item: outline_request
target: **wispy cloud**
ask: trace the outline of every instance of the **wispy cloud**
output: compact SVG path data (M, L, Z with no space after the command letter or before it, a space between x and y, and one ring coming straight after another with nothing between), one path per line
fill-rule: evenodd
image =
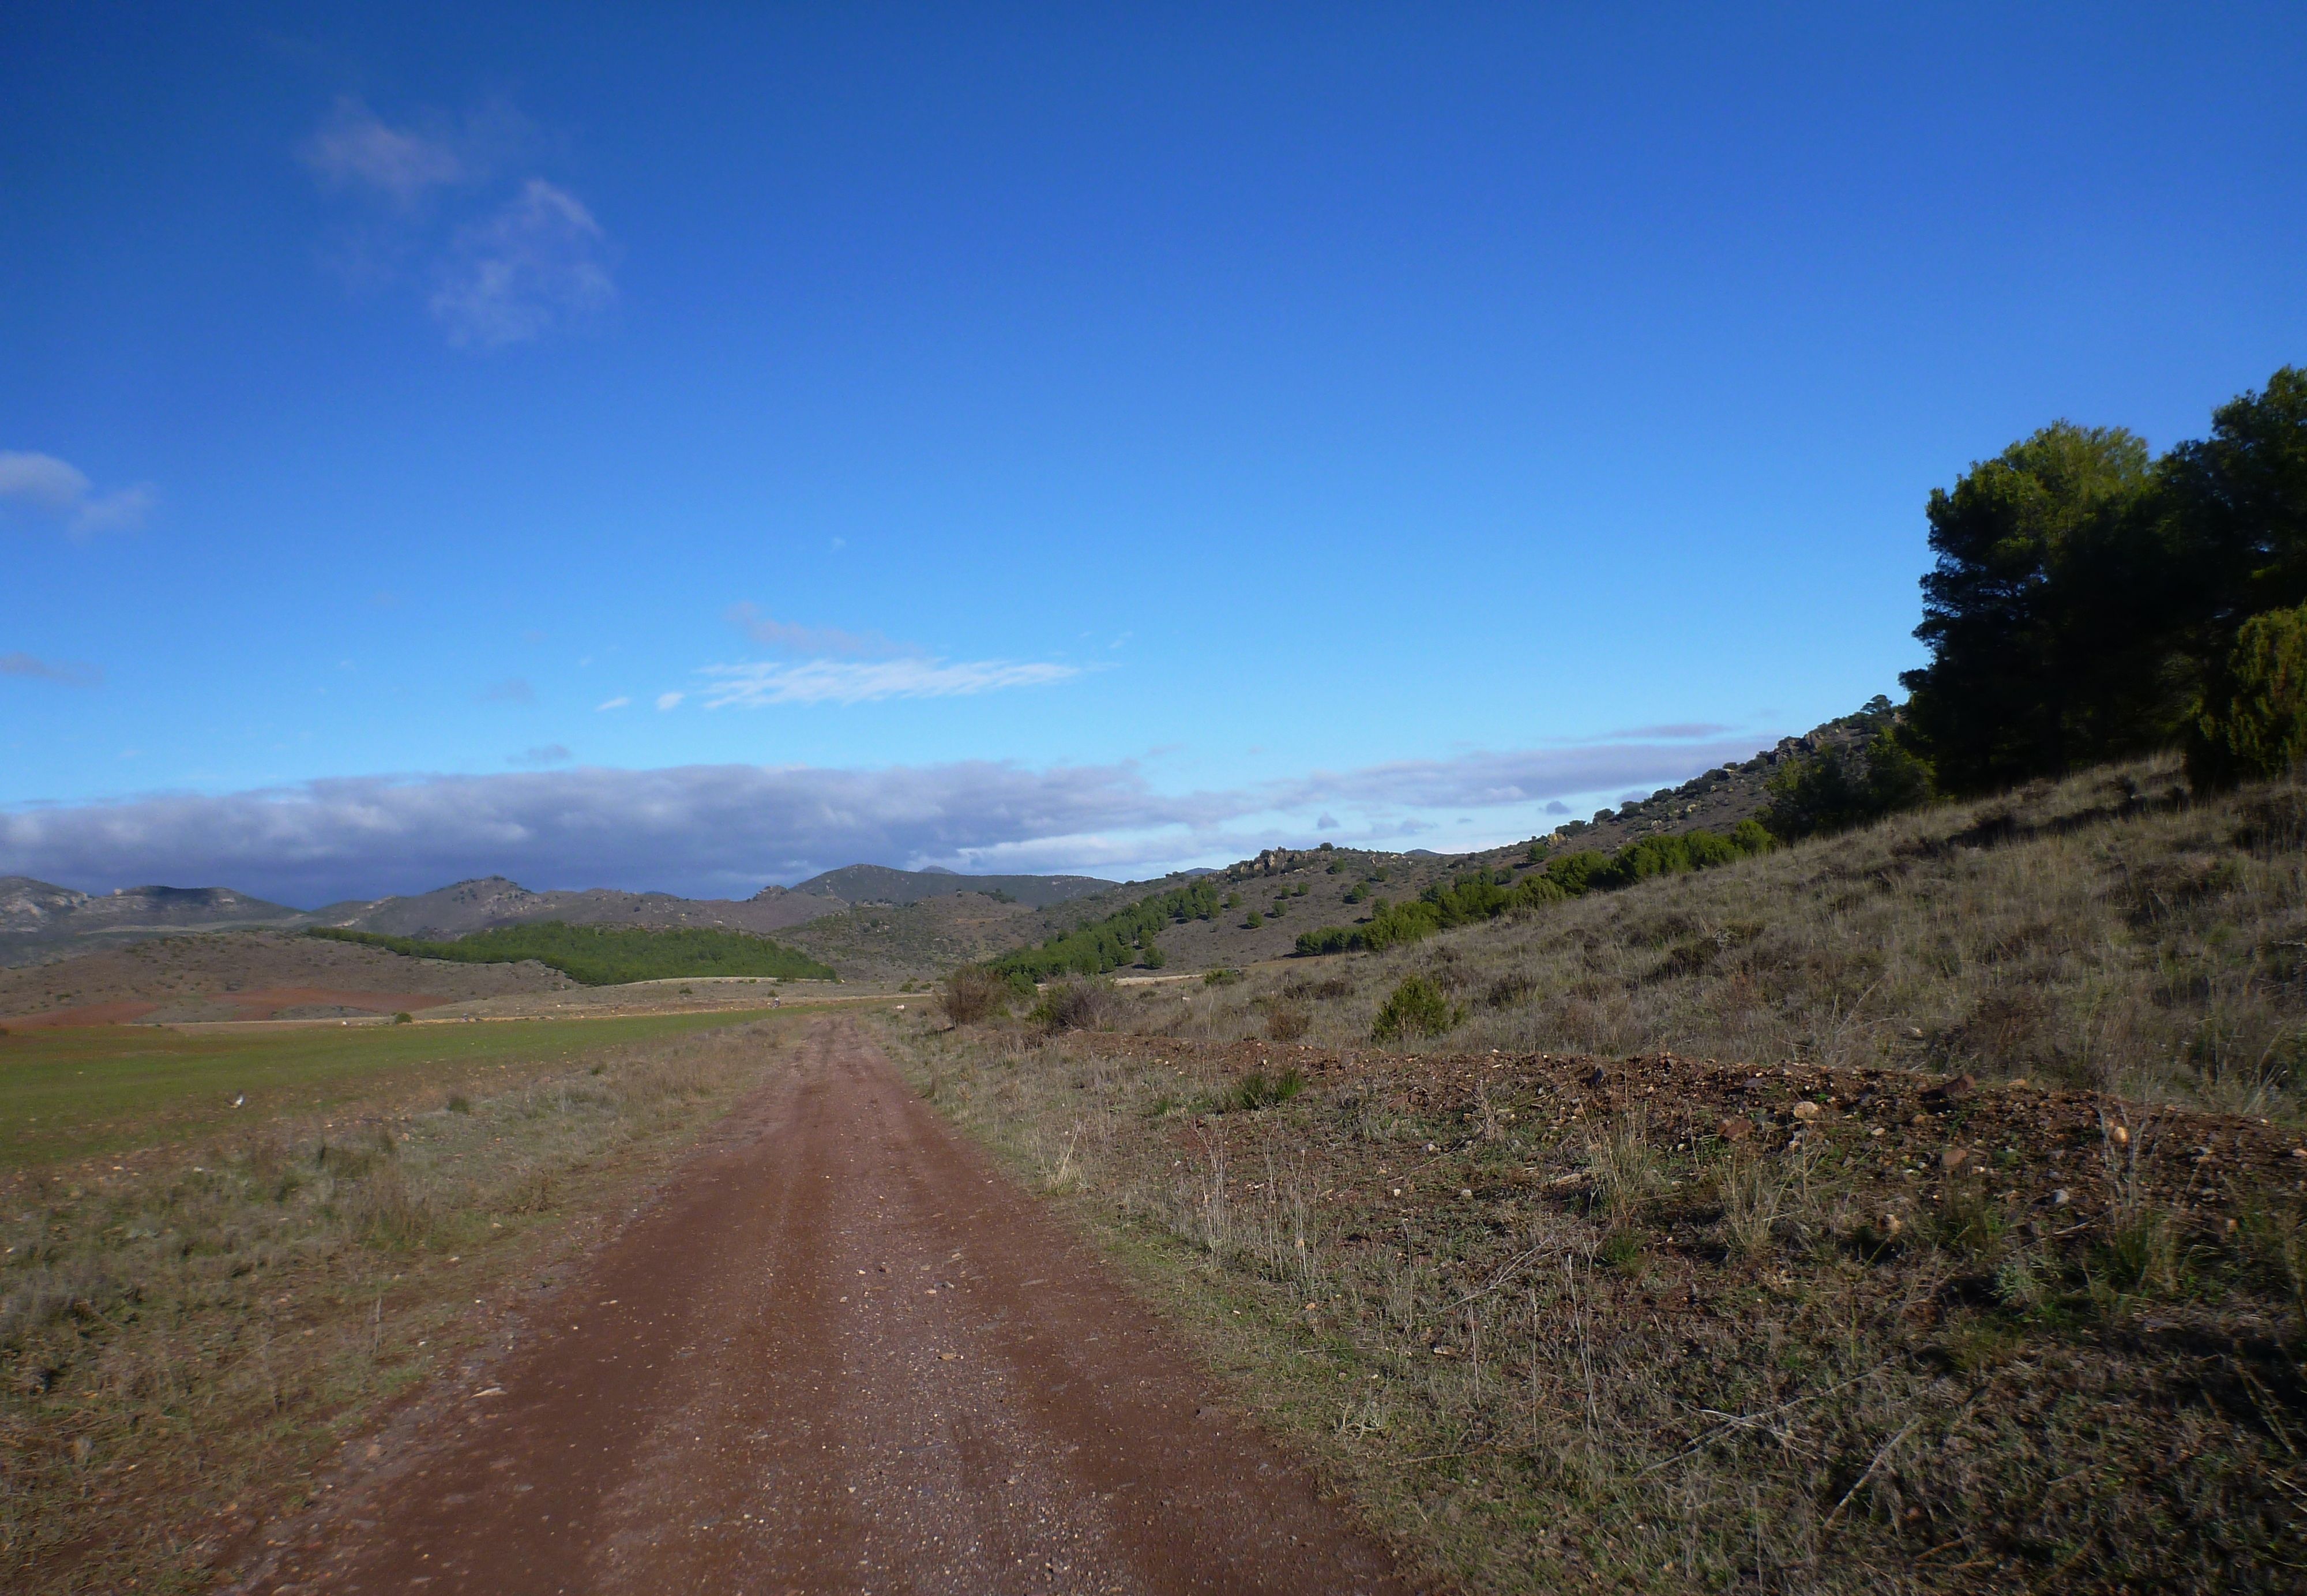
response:
M23 651L0 655L0 675L43 681L74 687L92 687L102 683L102 672L95 666L73 662L46 661Z
M427 310L454 346L490 348L531 341L596 315L614 305L613 245L593 211L567 186L530 173L508 193L499 179L514 163L537 152L541 142L519 114L499 103L455 122L434 113L396 125L356 99L343 98L296 151L324 188L360 202L328 254L351 284L372 288L415 279L426 284Z
M555 327L590 318L614 305L616 295L605 233L587 207L568 191L540 178L529 178L519 194L488 218L459 230L443 263L428 307L453 344L497 347L536 339Z
M64 522L75 536L140 526L158 502L154 488L141 484L99 493L88 475L61 459L39 452L0 450L0 502L13 502Z
M664 692L658 695L654 701L656 708L660 712L671 711L685 699L686 694L678 691Z
M596 711L601 712L612 711L630 706L632 700L630 697L622 695L610 698L596 706Z
M1268 790L1277 809L1295 809L1326 802L1376 802L1411 808L1451 809L1510 806L1624 786L1629 783L1679 781L1723 761L1747 758L1757 745L1752 735L1694 742L1616 742L1548 749L1473 752L1445 759L1393 761L1339 773L1319 772L1274 784Z
M403 208L413 207L430 190L474 180L479 175L476 162L458 149L454 133L442 127L425 131L389 125L355 97L340 97L323 123L297 148L298 158L329 186L372 188Z
M708 708L756 708L776 704L852 704L887 699L967 696L1008 688L1047 684L1079 675L1079 667L1054 663L999 661L950 662L914 657L875 661L815 659L794 663L769 663L712 665L702 672L714 682L704 692Z
M533 747L521 753L510 756L508 762L527 767L542 768L568 762L572 757L571 751L564 745L555 743Z
M763 646L810 656L828 655L849 657L882 657L921 653L920 649L893 642L877 632L857 633L833 628L820 628L777 621L764 614L750 601L731 605L725 617L743 634Z
M531 705L536 701L536 693L532 684L524 678L513 677L489 686L479 694L480 701Z

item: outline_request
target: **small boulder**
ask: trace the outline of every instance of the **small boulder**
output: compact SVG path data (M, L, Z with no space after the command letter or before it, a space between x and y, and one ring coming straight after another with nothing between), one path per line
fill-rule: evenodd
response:
M1939 1159L1940 1167L1943 1171L1953 1172L1961 1169L1971 1160L1968 1149L1960 1146L1950 1146L1943 1150Z
M1816 1103L1806 1100L1800 1100L1792 1104L1790 1111L1796 1120L1805 1122L1814 1121L1821 1116L1822 1111Z

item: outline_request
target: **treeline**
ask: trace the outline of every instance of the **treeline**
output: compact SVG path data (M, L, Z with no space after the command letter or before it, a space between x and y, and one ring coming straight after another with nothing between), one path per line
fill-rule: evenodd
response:
M1351 951L1377 951L1418 941L1446 929L1485 922L1505 914L1628 886L1651 877L1687 872L1728 863L1768 850L1774 839L1759 822L1747 819L1723 835L1702 830L1639 839L1609 854L1591 850L1562 855L1514 882L1499 881L1494 874L1473 874L1430 886L1417 898L1395 904L1378 899L1370 920L1358 926L1320 928L1296 938L1296 952L1309 956Z
M1934 568L1923 579L1924 618L1915 634L1930 648L1930 663L1901 677L1910 695L1895 740L1945 793L1977 794L2174 745L2185 747L2191 780L2211 787L2283 772L2307 752L2307 372L2289 366L2214 413L2208 438L2180 443L2158 459L2129 430L2054 423L1932 493L1927 510Z
M1166 961L1156 940L1164 925L1212 918L1222 906L1219 892L1208 878L1190 885L1150 897L1093 922L1052 937L1034 948L1018 950L991 960L989 967L1008 979L1028 983L1065 974L1099 975L1137 962L1159 969Z
M834 969L771 940L742 932L701 928L657 929L576 924L548 921L479 931L453 940L432 940L336 928L313 928L308 935L382 948L408 957L479 964L534 960L562 971L584 985L604 985L680 977L738 976L837 980Z

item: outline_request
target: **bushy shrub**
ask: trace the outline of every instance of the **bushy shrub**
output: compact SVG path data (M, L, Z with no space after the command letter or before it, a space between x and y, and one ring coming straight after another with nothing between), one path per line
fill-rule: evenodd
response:
M1406 977L1389 996L1374 1020L1370 1039L1379 1043L1408 1037L1442 1035L1463 1021L1465 1008L1452 1003L1432 979L1420 974Z
M1359 945L1359 933L1354 928L1333 926L1301 933L1296 938L1295 950L1298 955L1312 957L1347 951Z
M1027 1017L1042 1031L1051 1034L1069 1030L1110 1030L1118 1023L1121 999L1107 981L1077 977L1052 982Z
M1244 929L1256 930L1264 924L1264 917L1259 912L1253 910L1248 914L1242 924Z
M1007 1010L1012 990L1009 984L999 973L984 965L963 965L947 974L939 987L939 1003L949 1022L956 1025L980 1023Z
M1163 968L1167 962L1166 955L1158 944L1147 943L1139 963L1147 969L1158 970Z
M2185 760L2190 781L2200 790L2230 789L2243 781L2284 775L2307 755L2307 605L2255 615L2240 628L2233 648L2208 684L2201 707L2189 727Z
M1771 834L1786 841L1845 830L1926 802L1933 793L1928 768L1901 745L1892 729L1886 725L1859 750L1831 748L1807 759L1791 761L1769 782L1770 799L1761 819Z

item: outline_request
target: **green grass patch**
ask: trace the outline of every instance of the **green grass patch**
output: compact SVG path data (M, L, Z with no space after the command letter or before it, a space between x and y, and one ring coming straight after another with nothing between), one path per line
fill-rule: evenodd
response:
M608 1046L680 1035L759 1019L760 1010L454 1025L316 1026L272 1033L189 1034L156 1027L55 1028L0 1037L0 1171L172 1142L221 1126L253 1124L283 1113L324 1111L338 1103L393 1088L395 1077L446 1083L479 1068L561 1062Z
M482 931L451 941L436 941L333 928L313 928L308 935L383 948L403 956L468 963L536 961L560 970L586 985L606 985L666 978L724 976L838 979L833 968L768 938L731 931L695 928L656 929L541 922Z

